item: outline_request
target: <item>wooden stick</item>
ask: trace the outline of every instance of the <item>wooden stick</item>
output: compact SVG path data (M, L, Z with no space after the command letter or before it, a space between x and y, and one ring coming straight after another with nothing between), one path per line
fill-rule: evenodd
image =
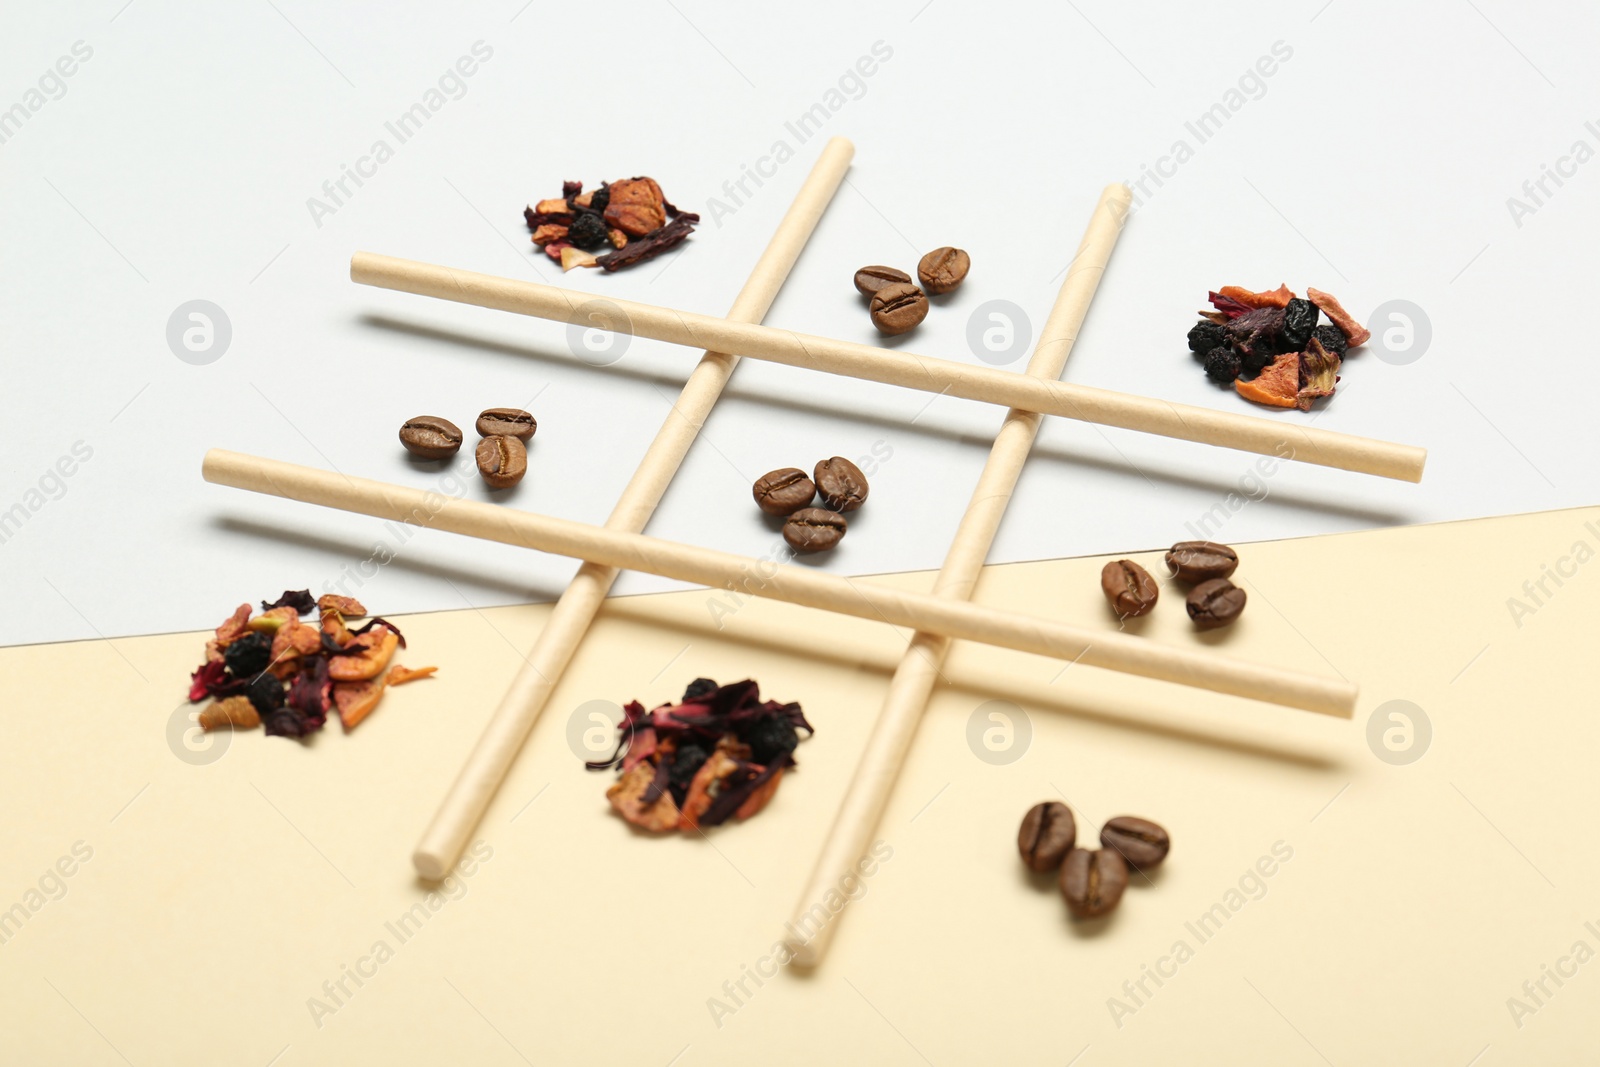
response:
M919 355L830 339L536 284L358 251L351 259L351 278L359 283L712 350L1021 409L1413 482L1420 481L1426 457L1425 449L1331 432L1288 422L1177 404Z
M517 675L414 849L413 865L425 879L439 879L455 865L619 574L618 568L593 561L583 563L560 598ZM740 360L737 356L709 349L698 363L608 519L606 529L636 533L643 531ZM855 151L850 140L836 137L829 141L732 306L729 319L756 323L764 317L843 179Z
M202 470L206 481L298 501L578 558L613 567L637 571L959 638L1340 717L1352 716L1357 692L1351 683L1221 657L1210 652L1179 649L1118 633L1086 629L927 594L905 592L880 584L517 510L213 448L206 456Z
M888 686L883 706L810 878L785 928L784 939L796 965L809 968L820 964L839 926L840 914L818 927L812 910L868 850L945 659L951 639L922 630L914 635ZM933 588L933 596L969 601L1043 419L1038 413L1012 408L999 429L987 461ZM1118 183L1105 188L1025 372L1034 377L1053 380L1061 374L1121 230L1132 193Z

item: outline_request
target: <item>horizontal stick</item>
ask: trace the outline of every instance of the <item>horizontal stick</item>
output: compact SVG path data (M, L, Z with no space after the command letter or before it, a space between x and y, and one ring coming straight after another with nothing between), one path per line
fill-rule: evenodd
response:
M549 552L611 566L779 600L955 638L1005 647L1151 678L1346 718L1353 714L1357 692L1353 684L1161 645L1122 634L1094 631L925 594L904 592L878 584L517 510L493 504L456 500L442 495L213 448L205 457L202 473L207 481L280 497Z
M1261 418L1166 402L915 354L825 338L618 299L358 251L351 259L351 278L358 283L711 350L1037 412L1406 481L1420 482L1426 457L1424 449Z

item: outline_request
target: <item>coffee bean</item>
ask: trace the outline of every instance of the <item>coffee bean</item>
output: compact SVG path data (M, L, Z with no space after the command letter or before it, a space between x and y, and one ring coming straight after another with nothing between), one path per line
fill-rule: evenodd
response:
M454 424L445 419L432 416L420 416L405 421L399 432L399 439L408 452L421 458L432 460L445 459L458 451L464 439L461 430Z
M1018 848L1024 862L1032 871L1043 872L1055 869L1075 844L1075 821L1070 809L1063 803L1052 801L1038 803L1026 813L1018 833Z
M525 446L519 438L506 435L498 435L483 438L476 447L475 457L478 468L484 480L491 488L498 489L510 488L522 480L527 470L527 458Z
M1104 847L1114 850L1122 856L1130 868L1148 871L1160 865L1170 851L1170 837L1163 827L1149 820L1133 816L1116 816L1106 821L1100 833L1100 841Z
M1060 889L1072 916L1079 919L1095 918L1107 914L1117 906L1127 885L1128 877L1127 866L1121 855L1109 849L1092 850L1074 848L1067 855L1062 865L1059 882Z
M1120 619L1139 617L1148 613L1157 602L1159 590L1154 580L1144 568L1130 560L1119 560L1105 564L1101 576L1101 586L1107 600Z
M1211 579L1228 578L1237 569L1238 557L1235 551L1228 546L1205 541L1189 541L1176 543L1164 556L1170 575L1184 582L1203 582Z
M964 250L946 246L937 249L923 256L919 262L917 271L919 279L927 293L937 295L952 291L962 284L970 268L970 258Z
M923 291L910 283L890 283L878 290L872 297L870 311L872 322L879 332L890 336L902 334L916 327L927 316L929 304Z
M857 271L854 277L854 285L860 294L871 297L880 289L890 284L899 283L909 283L913 280L907 273L891 267L875 265L864 267Z
M842 457L836 456L816 464L813 473L813 479L824 504L830 509L840 512L849 512L861 507L868 495L869 487L865 476L855 464Z
M769 515L785 516L810 505L816 493L816 486L804 472L796 468L785 468L769 472L755 482L752 489L754 499L762 511Z
M783 526L782 534L786 542L798 552L812 552L830 549L837 545L845 534L847 523L842 515L822 508L806 507L790 515Z
M1197 628L1204 630L1219 628L1230 624L1236 620L1244 609L1247 597L1245 592L1226 579L1218 578L1202 582L1191 590L1186 601L1187 612Z
M513 436L526 443L536 433L536 421L531 414L521 409L505 407L485 409L476 420L475 429L482 437L501 436Z

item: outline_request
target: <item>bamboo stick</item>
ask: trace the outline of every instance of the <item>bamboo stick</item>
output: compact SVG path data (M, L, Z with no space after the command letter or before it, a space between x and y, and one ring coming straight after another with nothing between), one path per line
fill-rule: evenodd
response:
M1425 449L1338 433L1282 421L1172 403L1004 371L633 302L358 251L351 259L351 278L359 283L589 327L595 326L662 341L740 355L857 378L1002 405L1008 407L1413 482L1420 481L1426 457Z
M842 912L815 929L811 910L867 852L946 657L950 638L921 630L913 636L889 684L881 710L814 869L785 928L784 939L796 966L813 967L821 962L836 932ZM1043 419L1039 414L1014 408L1008 412L995 438L985 466L933 587L934 596L969 601ZM1025 373L1051 381L1061 374L1121 230L1132 193L1123 185L1109 185L1102 193Z
M544 551L716 588L731 588L753 595L1150 678L1339 717L1352 716L1358 690L1350 683L1160 644L1119 633L1082 628L980 606L951 598L902 591L875 583L517 510L214 448L205 457L202 476L210 482L312 504Z
M424 878L439 879L454 866L572 658L620 571L616 567L588 560L577 570L507 691L413 851L413 865ZM739 361L739 356L708 349L697 365L607 520L606 529L638 533L644 529ZM855 151L852 143L838 136L828 142L729 311L730 320L757 322L765 315L841 183Z

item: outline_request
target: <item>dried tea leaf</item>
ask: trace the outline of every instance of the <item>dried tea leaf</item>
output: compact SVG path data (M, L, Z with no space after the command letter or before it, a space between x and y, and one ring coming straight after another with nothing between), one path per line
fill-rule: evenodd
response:
M387 685L392 686L401 685L411 681L427 678L435 674L438 669L437 665L418 668L409 668L400 664L396 664L391 667L387 676Z
M229 726L236 729L253 728L262 724L257 711L248 698L242 694L228 697L213 703L201 711L198 717L198 722L203 731L209 732L223 726Z
M1366 342L1371 335L1368 329L1353 318L1331 294L1308 287L1307 296L1341 331L1346 336L1348 347L1357 347Z

